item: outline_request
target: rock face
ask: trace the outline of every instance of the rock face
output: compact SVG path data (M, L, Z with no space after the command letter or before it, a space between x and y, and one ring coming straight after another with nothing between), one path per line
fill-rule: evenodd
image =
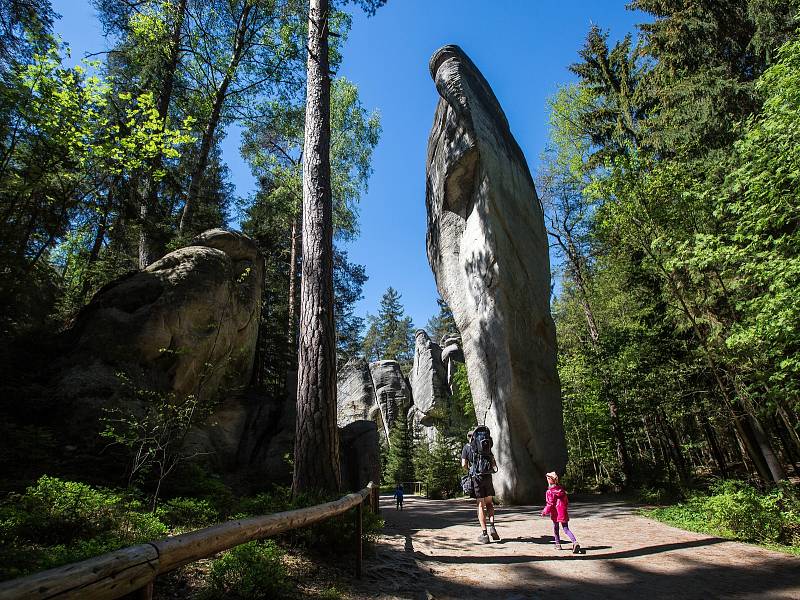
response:
M353 358L340 371L338 375L337 392L337 418L339 427L343 427L350 423L360 420L375 420L379 417L380 409L376 402L375 392L369 365L363 358Z
M378 437L378 431L375 421L358 420L352 422L340 429L340 456L342 485L346 490L355 491L362 489L371 481L377 484L380 480L380 453Z
M550 275L548 245L542 211L523 152L511 134L508 122L490 86L466 54L456 46L444 46L431 57L430 70L440 96L428 145L426 188L428 257L441 295L452 310L461 335L477 419L491 429L500 471L494 477L495 490L504 501L514 503L539 502L544 489L544 474L550 470L563 471L567 460L556 358L555 327L549 311Z
M400 410L408 410L412 401L411 390L398 362L393 360L383 360L374 362L369 365L377 400L380 406L382 418L390 431Z
M432 341L424 330L417 330L415 334L415 346L414 359L410 377L414 405L418 411L425 415L423 421L446 417L449 393L446 370L442 361L442 351L440 346Z
M179 402L191 395L220 402L208 420L191 428L186 441L187 453L201 455L216 468L228 473L254 457L263 462L263 448L274 444L287 413L283 398L269 399L246 390L251 377L258 332L264 272L263 260L253 241L238 233L215 229L199 235L189 246L173 251L144 270L121 278L100 290L80 314L69 336L72 352L64 359L65 365L57 384L60 397L70 408L70 422L66 427L87 440L98 427L104 409L126 407L135 412L145 405L124 387L118 374L123 371L134 389L151 390ZM263 468L274 474L280 465ZM277 453L277 461L283 461L283 453Z
M223 385L226 390L244 387L250 380L256 343L263 285L263 260L253 241L241 234L215 229L201 234L189 246L173 251L144 270L118 280L99 292L81 313L74 328L76 356L99 358L104 363L133 373L144 372L150 387L172 393L179 398L192 394L203 397L214 397Z
M376 361L368 364L365 360L356 358L349 361L338 373L337 394L337 421L340 428L356 421L367 420L375 422L380 436L388 440L391 428L400 410L407 410L412 401L410 386L402 373L399 362L391 360Z

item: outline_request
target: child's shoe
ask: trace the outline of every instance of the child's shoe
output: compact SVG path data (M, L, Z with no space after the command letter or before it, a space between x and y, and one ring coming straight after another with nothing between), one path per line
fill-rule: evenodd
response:
M572 553L575 554L579 554L581 553L581 549L580 545L576 542L572 544Z
M479 543L486 544L490 543L489 536L488 536L486 531L483 531L479 537L478 540Z
M554 546L555 549L558 550L562 550L562 547L560 543L555 543Z
M492 539L497 540L495 541L500 540L500 537L493 524L489 524L489 535L490 533Z

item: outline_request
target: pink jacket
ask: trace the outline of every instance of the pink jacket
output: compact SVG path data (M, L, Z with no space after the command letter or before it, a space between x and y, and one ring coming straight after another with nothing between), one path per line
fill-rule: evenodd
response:
M568 511L568 497L565 488L559 484L549 487L545 494L546 506L542 512L542 516L550 515L553 522L566 522L569 520Z

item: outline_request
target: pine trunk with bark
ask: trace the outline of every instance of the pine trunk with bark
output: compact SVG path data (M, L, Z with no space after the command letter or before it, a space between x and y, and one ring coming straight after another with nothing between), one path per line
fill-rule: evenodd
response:
M300 214L293 219L291 228L290 249L289 279L288 302L287 341L288 346L289 366L290 370L296 368L297 354L297 302L298 262L301 252L300 244L301 240L301 230L302 226Z
M298 362L297 415L294 460L293 493L297 495L307 491L339 491L340 477L336 407L336 365L333 302L333 250L332 197L330 175L330 77L328 61L328 28L329 0L310 0L307 72L307 86L303 178L303 239Z

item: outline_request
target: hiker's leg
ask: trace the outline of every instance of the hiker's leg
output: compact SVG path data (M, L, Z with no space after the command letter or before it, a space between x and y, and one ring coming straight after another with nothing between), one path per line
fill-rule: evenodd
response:
M477 505L478 519L482 530L485 531L487 527L486 524L486 518L484 512L484 503L485 499L480 497L477 501Z
M495 513L493 503L493 496L489 496L485 498L486 510L488 514L490 524L494 525L494 517Z
M574 535L570 530L568 526L568 521L562 523L562 526L565 533L569 538L572 542L573 544L576 543L576 539Z
M553 521L554 541L556 545L560 545L559 523L557 521Z

